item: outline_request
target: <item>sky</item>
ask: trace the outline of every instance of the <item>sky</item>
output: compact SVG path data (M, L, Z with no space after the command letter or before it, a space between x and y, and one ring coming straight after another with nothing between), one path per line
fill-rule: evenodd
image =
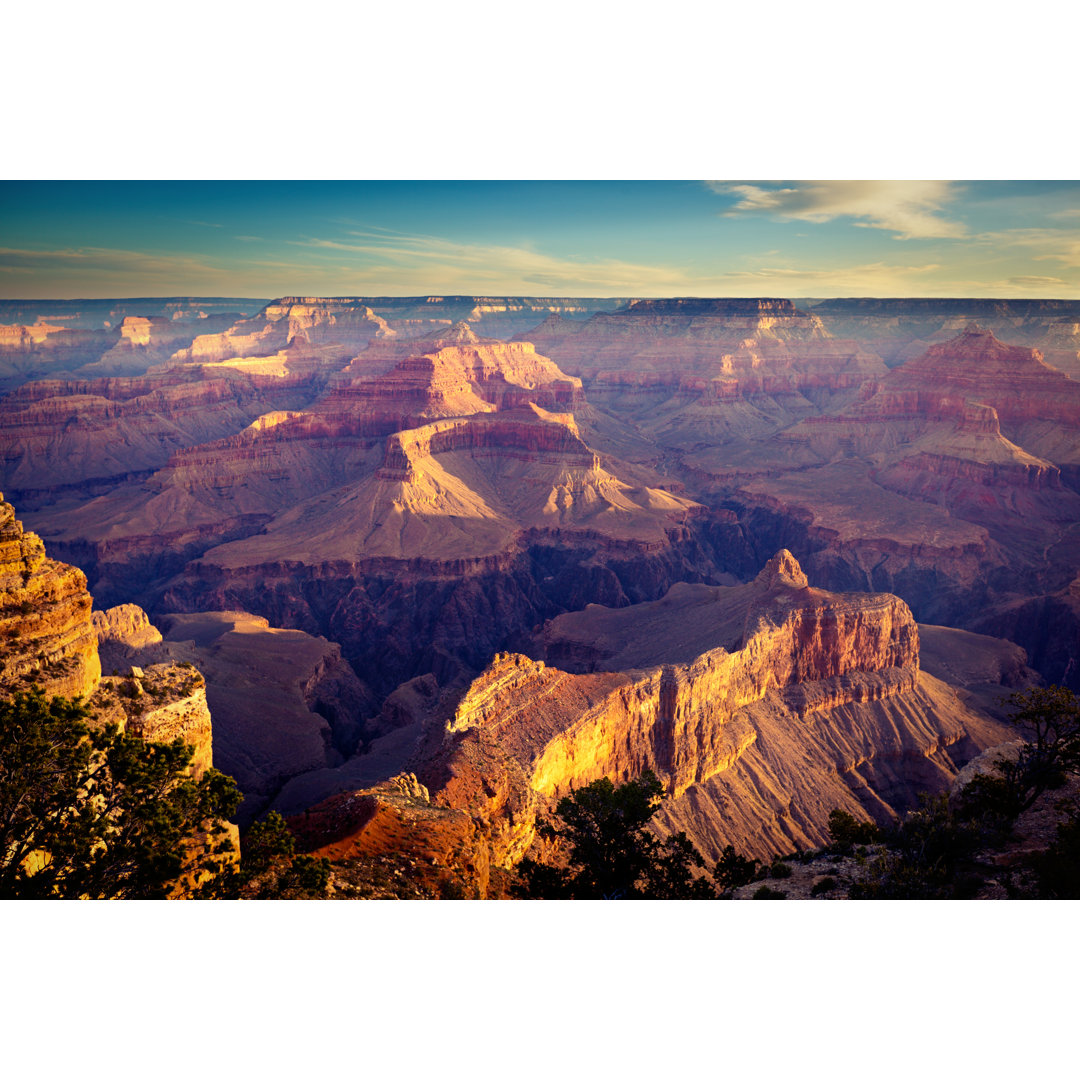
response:
M596 181L220 181L8 181L0 183L0 297L13 299L190 295L238 297L461 294L564 296L865 296L1080 297L1080 181Z

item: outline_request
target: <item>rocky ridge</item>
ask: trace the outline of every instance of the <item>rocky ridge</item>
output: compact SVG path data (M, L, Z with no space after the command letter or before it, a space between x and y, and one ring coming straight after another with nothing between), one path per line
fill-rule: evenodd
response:
M8 695L38 687L47 695L83 698L98 724L114 723L151 741L169 741L180 736L194 748L193 771L197 776L212 765L212 733L203 677L191 667L169 663L131 669L124 675L102 677L98 646L98 629L143 639L151 636L144 618L129 609L95 621L82 571L48 558L38 536L24 532L12 506L0 499L0 691Z
M535 814L569 790L603 776L619 783L652 768L670 795L658 816L660 831L685 830L710 859L728 842L753 855L769 855L822 842L830 810L836 807L885 820L907 804L912 781L940 790L971 755L1002 740L1004 726L962 705L948 687L919 670L918 629L906 607L896 596L839 596L811 588L793 556L781 551L750 584L731 588L678 585L659 601L614 610L593 607L560 617L545 627L542 649L551 655L576 658L577 673L520 654L500 653L457 699L431 692L403 701L402 730L374 742L369 761L306 780L306 798L336 786L342 793L297 820L314 820L352 798L380 802L376 785L347 792L350 779L378 767L413 771L426 790L410 828L463 829L460 812L472 818L471 846L481 841L491 852L485 873L508 871L532 844ZM338 821L337 840L365 851L364 824Z

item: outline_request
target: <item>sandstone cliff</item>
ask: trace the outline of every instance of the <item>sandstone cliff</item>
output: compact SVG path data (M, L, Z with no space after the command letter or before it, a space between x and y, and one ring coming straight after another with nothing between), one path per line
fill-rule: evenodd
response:
M242 429L259 415L269 410L296 408L308 403L316 392L310 378L301 374L279 376L251 374L227 367L206 370L190 366L138 377L33 382L6 396L0 404L3 423L0 438L0 467L7 486L46 502L62 494L83 496L86 484L114 484L165 465L171 453Z
M171 741L178 736L194 748L193 770L197 776L212 765L212 733L203 677L189 665L158 664L102 678L98 647L99 634L121 640L147 642L158 636L139 609L129 609L94 619L85 577L80 570L48 558L39 537L24 531L11 506L0 498L0 692L9 695L39 686L45 694L83 698L98 724L112 723L152 741Z
M595 315L583 323L564 319L552 319L520 337L532 342L544 355L551 356L562 369L591 380L601 371L662 371L674 368L684 373L702 373L723 353L737 349L743 342L782 343L793 346L824 342L827 337L819 319L784 300L725 300L721 301L683 300L639 300L620 310Z
M489 860L473 879L482 890L519 860L533 842L535 815L574 788L605 776L618 783L653 769L670 795L656 818L659 831L685 830L710 860L728 843L758 857L824 842L829 812L836 806L883 821L911 804L914 788L943 789L969 757L1009 736L1005 726L962 704L949 687L919 669L919 631L906 606L896 596L838 595L811 588L795 559L783 551L748 585L733 588L677 585L661 600L616 610L592 606L548 623L539 647L564 667L503 652L460 695L440 695L431 688L398 702L400 730L377 739L369 756L304 781L291 798L343 791L303 819L318 822L337 815L337 829L322 833L321 851L339 842L355 855L378 850L377 834L364 831L380 814L409 819L410 845L460 877L465 860L479 868L476 847L486 846ZM390 812L374 778L380 766L389 772L413 770L427 790L407 808ZM457 855L438 855L454 835ZM367 808L350 818L343 807Z
M765 541L790 543L818 578L838 588L885 588L903 595L921 619L977 628L974 619L993 605L1001 610L1021 597L1056 591L1075 575L1077 544L1074 525L1080 517L1075 460L1080 441L1080 386L1043 362L1036 350L1006 345L976 326L967 326L962 332L865 386L861 401L833 414L807 418L786 430L755 456L756 475L728 461L725 481L702 453L696 461L740 507L740 519ZM1032 637L1019 642L1035 652Z
M86 590L86 578L80 570L47 558L44 546L37 535L24 532L12 506L0 499L0 637L2 641L0 687L6 695L38 684L47 686L50 692L69 697L90 695L96 689L101 672L96 639L91 622L91 599Z

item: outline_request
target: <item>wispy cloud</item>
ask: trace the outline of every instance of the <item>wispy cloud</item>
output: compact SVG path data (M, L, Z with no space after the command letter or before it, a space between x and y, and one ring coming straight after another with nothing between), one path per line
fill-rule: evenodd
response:
M915 265L899 265L881 262L823 268L796 266L761 266L757 268L727 272L720 275L718 295L833 296L876 296L941 295L955 289L955 282L943 282L940 278L941 265L934 263Z
M797 220L820 224L846 217L851 218L854 225L891 231L900 239L929 238L959 238L968 234L961 223L941 217L942 210L959 194L958 185L948 181L873 181L826 181L796 182L788 186L710 181L707 186L716 193L737 200L725 215L763 214L786 220Z
M470 244L430 235L414 235L377 230L350 230L347 239L308 238L290 243L316 253L357 255L359 263L351 270L354 278L377 280L394 286L407 283L437 292L457 290L467 293L493 292L497 294L564 291L580 295L590 290L600 295L656 295L658 290L690 292L697 285L696 279L680 267L635 263L622 260L561 257L526 248L504 245Z
M55 249L37 249L0 247L0 272L8 295L30 297L48 295L91 296L190 295L267 295L276 289L266 286L300 276L291 262L270 260L216 261L176 252L142 252L123 249L87 246Z
M1007 278L1004 284L1020 288L1043 290L1060 286L1070 286L1068 282L1058 277L1031 275L1020 275Z
M1067 268L1080 268L1080 228L1026 228L1005 230L980 234L976 239L978 243L992 248L997 252L1012 250L1023 252L1034 262L1057 261Z
M191 272L212 275L219 271L213 264L192 256L172 253L149 253L122 249L87 246L74 248L48 249L33 249L0 247L0 269L24 272L76 269L83 273L134 272L152 276Z

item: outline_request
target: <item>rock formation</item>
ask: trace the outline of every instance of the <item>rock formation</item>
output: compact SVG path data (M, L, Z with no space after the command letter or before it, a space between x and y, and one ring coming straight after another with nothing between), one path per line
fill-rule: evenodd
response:
M212 733L203 677L189 665L161 664L129 670L121 675L102 678L98 647L98 632L145 641L154 636L141 613L130 609L94 620L85 577L80 570L48 558L38 536L24 531L12 507L0 498L0 691L7 695L40 687L45 694L83 698L98 724L112 723L152 741L171 741L178 736L194 748L193 770L197 776L212 765Z
M47 685L52 693L70 697L88 697L97 687L101 672L96 638L91 621L91 599L86 590L86 577L79 569L48 559L39 536L24 531L12 506L0 498L0 636L3 642L0 687L6 695L18 690L28 691L33 685Z
M173 452L243 429L264 411L302 407L314 397L314 387L306 376L259 376L221 365L214 369L180 368L141 377L96 379L88 381L42 381L26 385L0 401L3 428L0 438L0 463L8 488L16 490L24 500L51 501L62 494L83 493L87 484L113 486L126 479L164 466Z
M135 665L153 671L151 665L170 664L196 668L205 680L206 699L213 716L216 766L234 778L246 798L236 818L242 826L251 822L288 778L307 771L333 766L358 748L362 716L375 711L371 696L342 658L340 646L301 632L270 627L266 620L242 611L162 615L157 620L166 631L164 639L138 606L127 604L94 614L104 668L125 671Z
M840 337L857 339L883 358L890 367L922 355L931 344L953 337L970 323L976 322L1004 341L1048 351L1057 346L1067 353L1075 353L1067 327L1080 319L1080 301L1034 299L1028 300L917 298L889 299L867 298L828 299L813 305L812 310L828 331ZM1047 360L1057 366L1056 361L1047 354Z
M888 588L903 595L921 618L976 628L974 618L990 604L1007 605L1017 598L1060 588L1075 574L1077 543L1073 526L1080 517L1075 460L1080 447L1080 385L1045 364L1035 350L1005 345L974 325L866 386L863 400L839 412L805 419L780 434L759 475L731 482L759 529L775 542L775 528L800 530L799 550L815 573L839 587ZM780 446L788 447L799 469L783 468Z
M371 820L409 821L410 845L460 875L463 850L478 868L477 844L487 846L488 860L473 883L485 889L493 869L510 870L533 841L535 815L570 790L603 776L619 783L653 769L669 795L657 818L659 831L685 830L710 860L728 843L758 857L825 842L828 813L835 807L885 820L912 804L914 788L941 790L970 757L1010 736L1008 727L962 704L950 687L919 669L919 632L906 605L892 595L836 595L812 588L791 554L782 550L750 584L727 588L676 584L661 600L618 609L593 606L547 623L539 647L559 666L503 652L455 699L430 693L412 699L408 738L392 733L375 742L368 760L308 777L282 808L296 810L295 800L340 791L297 820L305 829L334 817L334 828L320 824L320 851L341 843L356 855L378 850ZM379 768L415 773L424 789L393 811L378 783L348 787ZM972 668L981 679L1001 644L969 635ZM455 837L457 856L449 858L448 836Z

